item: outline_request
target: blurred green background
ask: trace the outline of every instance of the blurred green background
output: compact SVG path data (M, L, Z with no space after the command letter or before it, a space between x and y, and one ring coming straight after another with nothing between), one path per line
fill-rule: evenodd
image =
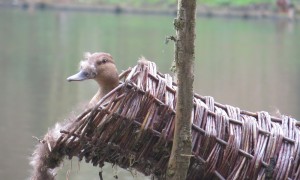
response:
M174 35L173 24L174 16L119 14L96 12L39 10L30 12L16 8L0 8L0 147L0 179L25 179L29 176L30 168L28 163L36 141L32 136L41 137L58 121L62 121L71 116L77 115L97 90L96 83L89 81L78 83L67 83L66 78L76 72L85 51L95 52L102 51L111 53L115 59L120 72L135 65L139 57L143 56L155 62L161 72L168 73L173 59L173 43L165 44L165 38L170 35ZM197 28L195 74L195 92L200 94L213 96L218 102L235 106L252 111L259 111L263 110L275 113L278 109L282 114L287 114L299 119L300 93L300 40L300 23L284 19L253 19L247 20L239 18L206 18L198 17L197 22ZM65 179L70 170L70 179L99 179L98 175L99 169L83 162L78 165L78 161L74 158L71 162L66 160L63 168L58 175L58 179ZM131 173L120 169L114 169L108 164L103 171L104 179L112 179L117 170L119 179L132 179ZM141 175L137 175L136 179L146 179Z

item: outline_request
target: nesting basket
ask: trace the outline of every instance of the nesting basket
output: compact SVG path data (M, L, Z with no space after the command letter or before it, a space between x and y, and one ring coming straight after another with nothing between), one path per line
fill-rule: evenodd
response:
M77 156L80 160L84 159L96 166L103 166L105 161L124 168L132 168L147 175L153 175L159 179L164 179L171 150L174 127L177 85L172 80L171 75L158 73L154 62L141 61L133 68L128 70L122 75L124 80L112 91L100 100L94 108L86 110L73 121L71 125L60 130L61 134L54 147L51 147L53 153L58 153L66 155L70 158ZM188 180L201 179L235 179L239 180L246 179L300 179L299 155L300 149L300 140L299 125L296 120L288 116L272 117L266 112L260 112L254 113L241 110L239 108L217 103L212 97L202 96L195 94L192 121L192 156L187 178Z

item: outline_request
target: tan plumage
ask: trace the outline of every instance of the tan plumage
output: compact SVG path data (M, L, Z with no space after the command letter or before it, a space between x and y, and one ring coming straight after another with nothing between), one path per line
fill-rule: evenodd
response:
M76 74L72 76L71 76L66 80L71 81L80 81L89 79L93 79L97 82L99 86L99 90L91 100L88 106L92 106L96 104L101 98L102 97L113 89L118 85L119 81L118 72L113 59L111 55L107 53L99 52L97 53L92 53L94 54L87 53L85 54L85 58L84 60L80 62L80 71Z

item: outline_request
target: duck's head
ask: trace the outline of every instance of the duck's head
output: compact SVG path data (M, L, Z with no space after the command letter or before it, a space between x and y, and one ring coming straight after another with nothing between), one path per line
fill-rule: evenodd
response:
M113 86L117 85L119 81L118 78L118 74L117 69L115 65L115 63L111 55L107 53L99 52L97 52L92 54L90 53L85 53L84 58L85 59L80 62L80 65L79 72L67 78L68 81L81 81L91 79L95 79L93 80L97 81L100 86Z

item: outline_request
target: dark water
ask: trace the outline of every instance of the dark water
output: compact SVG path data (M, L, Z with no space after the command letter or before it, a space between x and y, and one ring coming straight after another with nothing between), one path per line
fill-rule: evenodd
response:
M161 72L168 73L173 59L173 44L164 45L165 37L174 34L172 25L173 17L163 16L149 16L119 15L96 13L46 11L30 13L24 11L0 9L0 140L0 179L25 179L29 174L28 159L36 142L31 136L42 137L49 127L73 114L79 114L77 109L83 106L93 95L98 87L93 82L67 83L65 78L76 72L79 61L86 50L92 52L99 51L110 52L114 57L120 70L124 70L135 65L138 58L143 56L156 62ZM195 71L195 91L203 95L211 95L220 103L228 104L252 111L266 110L273 113L279 109L281 113L288 114L300 120L300 83L299 79L300 71L300 24L284 21L227 19L201 19L197 20L197 49ZM98 179L98 169L84 163L79 164L75 158L72 162L66 161L64 168L58 175L59 179L65 179L70 170L70 179ZM118 171L119 179L132 179L130 172L113 169L108 164L104 172L105 179L113 179L114 172ZM136 179L144 179L140 174Z

